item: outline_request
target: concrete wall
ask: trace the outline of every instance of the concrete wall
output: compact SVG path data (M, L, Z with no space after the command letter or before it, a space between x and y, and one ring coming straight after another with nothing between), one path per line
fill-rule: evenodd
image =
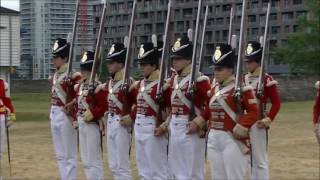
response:
M274 77L279 83L279 88L282 101L292 101L313 100L315 97L316 91L314 87L315 82L320 79L320 78L310 77ZM46 80L28 81L30 80L16 80L12 81L11 86L12 93L27 93L31 92L33 93L42 92L49 93L50 91L50 86L48 81Z

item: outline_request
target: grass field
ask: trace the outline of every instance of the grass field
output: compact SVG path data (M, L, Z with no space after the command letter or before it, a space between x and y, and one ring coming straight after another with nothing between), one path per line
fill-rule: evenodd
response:
M16 108L18 121L11 130L11 140L12 168L13 176L9 177L7 158L6 151L3 160L3 172L4 176L10 179L57 179L59 178L57 165L55 159L51 138L48 114L49 110L49 95L45 94L16 94L13 98ZM311 116L312 106L313 102L298 102L284 103L280 113L276 120L272 125L270 132L269 151L270 171L271 179L295 179L299 180L304 179L319 179L319 145L317 145L312 129ZM112 179L107 164L106 153L104 156L105 178ZM135 158L133 155L131 159L133 174L137 179L137 170L135 164ZM79 179L84 179L83 169L81 165L79 167Z

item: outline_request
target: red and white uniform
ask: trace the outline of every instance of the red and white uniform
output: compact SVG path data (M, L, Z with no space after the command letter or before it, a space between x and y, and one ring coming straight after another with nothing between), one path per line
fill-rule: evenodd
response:
M124 95L122 90L121 92L121 87L123 83L123 77L124 71L122 70L115 74L113 78L108 81L104 86L104 90L107 91L107 120L106 124L107 134L107 145L108 153L109 167L113 174L114 180L123 180L132 179L131 171L130 167L129 158L129 154L131 143L131 128L122 126L120 123L120 118L126 115L123 110L124 102Z
M158 116L157 112L159 107L156 101L156 95L158 83L159 73L158 69L157 71L152 72L150 76L134 83L130 91L130 96L135 98L136 110L133 112L135 117L135 124L134 128L135 140L135 145L137 164L139 174L139 178L147 180L149 179L164 180L168 179L167 148L167 139L165 136L159 137L154 136L154 131L157 126L162 122L157 123L159 114Z
M188 84L191 78L190 72L191 70L191 66L187 66L179 75L174 75L168 83L169 86L164 93L166 97L166 105L171 106L171 119L169 125L169 130L170 134L169 141L169 152L168 156L169 170L176 179L187 179L200 180L204 179L205 149L205 138L200 138L198 134L193 134L187 135L188 130L187 125L189 122L189 118L191 102L187 94ZM208 77L204 76L200 76L195 82L194 103L196 113L199 114L207 100L206 93L210 88L210 82Z
M81 84L77 84L75 87L77 94L77 118L79 126L79 139L81 160L82 160L84 167L87 180L90 179L103 180L103 167L101 155L101 149L100 145L101 139L101 135L99 125L97 121L101 120L106 110L106 102L105 104L106 96L106 91L103 90L103 85L98 85L94 91L93 96L88 96L89 90L89 83L82 82ZM86 122L85 112L90 111L91 118L93 118L91 122Z
M72 99L76 98L76 93L74 90L73 85L69 87L66 82L67 76L67 64L65 64L56 71L52 79L51 112L50 111L51 126L52 136L59 168L60 174L62 180L67 180L76 179L77 171L77 136L76 131L73 127L70 118L66 114L63 108L66 103L67 99L67 95ZM74 84L81 79L81 73L74 73L71 80L73 84Z
M207 152L211 171L212 179L244 179L248 161L250 148L249 145L249 139L245 138L240 140L234 138L233 133L241 131L246 132L254 124L257 119L257 106L255 97L251 88L245 87L243 88L241 105L243 109L243 115L236 117L237 106L233 97L235 82L233 77L231 77L222 84L217 83L212 85L211 90L207 92L210 99L209 103L201 115L202 119L209 120L209 126L210 130L208 136Z
M315 134L319 144L320 144L320 81L318 81L315 85L317 92L315 103L313 109L313 116L314 130Z
M9 87L7 82L4 81L6 80L0 79L0 160L2 157L3 147L4 147L6 140L6 116L10 117L10 115L16 116L14 115L15 113L14 108L11 101L8 89Z
M267 131L264 127L263 129L257 127L257 123L252 126L250 134L250 138L252 147L252 171L251 178L254 180L263 179L268 180L269 178L268 156L267 153ZM264 111L265 113L266 109L267 101L270 100L271 104L270 110L266 113L267 117L262 121L266 121L268 125L273 121L279 111L280 107L280 98L277 87L277 82L269 74L265 74L264 77L263 93L262 100ZM252 87L257 94L257 89L259 81L260 68L252 73L245 74L245 84Z

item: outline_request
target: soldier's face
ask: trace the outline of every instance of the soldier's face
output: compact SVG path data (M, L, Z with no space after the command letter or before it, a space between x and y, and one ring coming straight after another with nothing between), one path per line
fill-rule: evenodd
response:
M252 72L256 70L259 66L259 64L255 61L247 61L246 64L247 70L250 72Z
M144 77L148 77L156 68L156 67L150 64L140 64L139 66L142 73Z
M53 65L57 68L61 67L62 65L66 63L66 58L63 58L59 56L54 56L56 57L53 57L52 61Z
M223 67L216 67L214 70L214 76L216 81L220 83L222 83L226 80L231 76L232 76L233 72L233 70L229 68Z
M121 68L124 66L122 64L114 61L107 63L107 67L108 71L110 74L114 74L118 71L122 69Z
M87 70L81 69L80 71L84 80L85 78L86 80L90 78L91 72Z
M178 59L176 58L172 60L173 65L172 63L174 69L176 70L174 71L178 71L177 72L182 70L186 67L192 62L186 59L180 58Z

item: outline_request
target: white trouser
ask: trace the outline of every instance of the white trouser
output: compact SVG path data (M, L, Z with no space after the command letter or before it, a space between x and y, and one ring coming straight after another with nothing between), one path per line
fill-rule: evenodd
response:
M250 132L250 138L252 150L252 168L251 173L252 171L251 178L253 180L268 180L269 178L269 172L268 161L266 135L267 137L267 130L264 128L261 129L257 127L257 123L256 123L251 127Z
M239 147L236 143L232 136L226 132L221 130L210 130L208 137L207 153L210 166L211 176L213 180L239 180L244 179L245 174L247 167L247 163L249 159L249 155L243 154Z
M165 136L159 137L154 136L155 123L155 119L153 117L141 115L138 114L135 121L135 125L134 129L135 135L135 143L137 164L139 175L141 180L163 180L168 179L167 152L167 139Z
M98 125L94 123L88 123L84 122L82 118L78 117L79 127L79 135L80 151L81 159L83 163L86 176L86 180L103 180L103 167L101 153L101 144L100 130Z
M108 117L107 122L106 128L107 126L107 142L108 158L110 170L112 171L115 180L125 180L132 179L129 160L129 154L131 143L131 133L129 133L128 128L121 126L119 122L121 118L117 115L113 115L112 117L109 113Z
M187 128L188 120L188 116L178 116L172 115L169 128L170 128L169 149L169 168L170 172L176 179L181 180L204 180L205 164L205 138L200 138L197 133L189 135L186 134L188 130Z
M6 125L5 114L0 114L0 159L2 158L4 149L6 148L4 148L6 145Z
M72 180L76 179L77 175L77 134L70 121L64 112L62 107L52 106L50 115L51 123L51 127L53 142L55 148L56 156L58 163L60 174L62 180Z

